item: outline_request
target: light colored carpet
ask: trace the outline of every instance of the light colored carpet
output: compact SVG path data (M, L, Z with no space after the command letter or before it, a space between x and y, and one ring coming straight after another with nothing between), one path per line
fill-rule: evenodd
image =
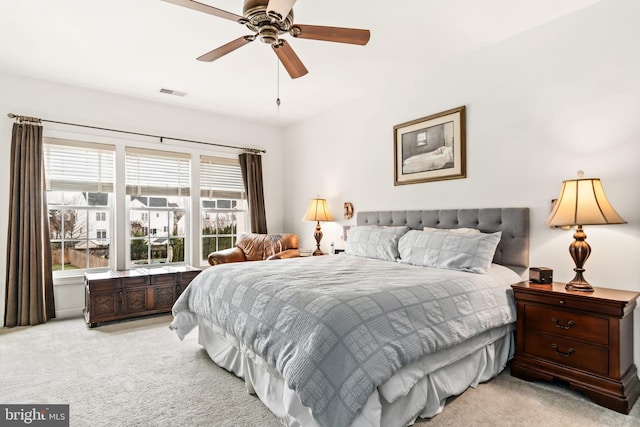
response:
M197 333L192 333L182 343L168 327L172 316L165 315L114 323L88 329L82 319L54 320L44 325L9 329L0 327L0 403L69 404L71 426L282 426L281 422L268 411L257 398L247 394L242 381L214 364L197 343ZM527 382L511 377L507 370L491 381L469 390L449 402L442 413L430 420L420 420L416 425L421 427L477 425L520 426L640 426L640 403L635 406L630 415L623 415L599 406L562 386Z

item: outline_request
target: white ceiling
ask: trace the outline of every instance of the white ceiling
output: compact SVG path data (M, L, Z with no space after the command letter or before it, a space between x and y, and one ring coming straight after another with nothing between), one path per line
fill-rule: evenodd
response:
M300 0L294 5L295 23L371 29L371 40L367 46L359 46L286 37L310 73L293 81L278 63L270 47L258 40L212 63L196 61L196 57L250 32L235 22L157 0L1 0L0 8L0 71L207 111L262 122L283 125L312 116L363 95L378 85L408 58L418 59L426 66L487 46L556 19L602 0L335 0ZM241 15L243 0L201 0L206 4ZM187 93L183 98L159 93L161 87ZM275 101L278 91L278 67L281 105L278 111Z

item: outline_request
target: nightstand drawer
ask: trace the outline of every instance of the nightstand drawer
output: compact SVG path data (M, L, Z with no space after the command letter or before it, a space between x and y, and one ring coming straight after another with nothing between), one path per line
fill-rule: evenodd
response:
M534 329L554 334L567 338L583 340L603 345L609 345L609 321L605 318L595 317L573 313L573 312L542 307L531 304L527 304L524 308L525 312L525 328L530 329Z
M585 370L606 376L609 375L609 355L608 348L584 343L552 335L527 331L525 334L525 340L524 351L526 353L559 363L563 365Z

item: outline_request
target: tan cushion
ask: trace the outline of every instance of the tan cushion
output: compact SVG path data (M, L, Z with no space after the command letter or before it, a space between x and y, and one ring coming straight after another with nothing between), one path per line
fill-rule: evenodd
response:
M290 249L298 249L298 235L288 233L284 234L265 234L245 233L238 236L236 247L242 249L245 255L247 261L252 261L265 260L269 257L283 251Z

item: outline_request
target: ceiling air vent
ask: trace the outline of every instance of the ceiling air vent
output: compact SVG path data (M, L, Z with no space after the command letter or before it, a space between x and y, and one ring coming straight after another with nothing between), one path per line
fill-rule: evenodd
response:
M164 88L160 88L160 93L178 96L183 97L186 95L186 92L182 92Z

